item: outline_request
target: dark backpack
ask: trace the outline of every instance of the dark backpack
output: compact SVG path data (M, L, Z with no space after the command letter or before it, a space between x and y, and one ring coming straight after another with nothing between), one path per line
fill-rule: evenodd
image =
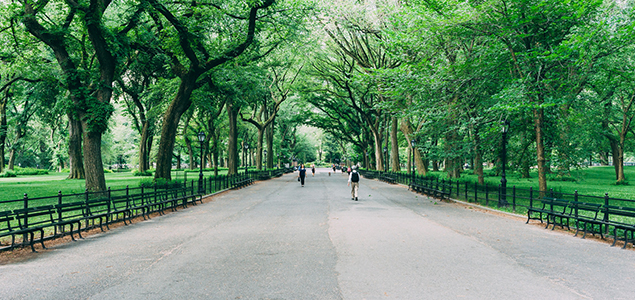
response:
M359 173L355 171L353 171L351 175L351 181L354 182L359 182Z

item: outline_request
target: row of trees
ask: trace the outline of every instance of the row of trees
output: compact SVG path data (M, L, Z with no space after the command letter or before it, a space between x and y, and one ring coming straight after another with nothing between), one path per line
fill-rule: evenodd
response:
M4 2L0 9L0 39L6 46L0 50L0 168L13 166L16 155L22 149L50 149L43 158L61 165L68 158L72 178L85 178L88 190L105 189L102 147L117 124L112 124L116 105L122 108L137 136L139 172L147 172L151 160L156 163L155 178L167 178L184 151L193 167L198 131L206 132L203 150L210 165L218 166L225 155L230 174L237 172L240 149L251 138L258 166L263 165L263 152L267 149L267 167L290 157L321 156L330 161L352 158L377 169L399 171L401 161L414 162L420 175L443 166L450 177L459 177L464 163L469 161L482 182L484 161L501 164L501 130L509 123L509 163L523 176L529 176L531 167L537 168L541 190L547 190L547 173L568 176L569 170L595 161L614 161L617 182L625 182L622 164L632 144L635 94L633 63L635 38L633 1L506 0L470 1L282 1L278 0L203 2L145 0L131 1L37 1ZM326 133L318 145L307 145L297 134L299 123L320 128Z
M273 153L273 124L281 105L288 97L302 65L293 51L304 30L306 12L312 8L306 3L294 1L226 1L222 4L190 2L145 0L139 1L43 1L2 2L0 37L6 46L0 52L1 113L0 144L0 173L5 165L5 149L10 149L8 167L13 168L15 152L29 147L20 143L26 135L50 134L49 148L59 149L56 154L63 160L63 152L67 151L70 164L70 178L85 178L88 190L105 190L102 138L112 127L111 117L115 109L112 103L120 101L139 135L139 172L148 170L152 145L157 144L155 178L170 178L177 136L181 137L192 158L191 136L202 130L207 133L204 149L214 161L218 161L223 121L225 121L229 174L237 172L238 135L237 120L243 120L254 125L258 131L258 166L264 137L268 140L269 153ZM40 126L51 130L35 132L32 119L35 115ZM269 156L268 166L272 165L273 156Z
M305 88L305 99L321 110L312 119L314 124L351 143L357 151L374 162L376 169L383 170L385 165L396 171L400 170L398 147L410 147L411 138L415 140L414 159L418 172L425 175L430 165L436 169L441 161L450 177L459 177L465 161L475 166L475 172L483 182L483 161L501 164L502 128L509 130L508 162L524 177L530 176L530 169L536 166L541 190L547 190L547 173L568 176L569 170L595 161L606 163L612 158L618 183L625 183L623 168L625 154L632 146L635 93L634 1L493 0L489 1L392 1L386 0L344 5L321 20L326 42L311 65L311 81ZM383 163L385 148L390 152L391 162Z

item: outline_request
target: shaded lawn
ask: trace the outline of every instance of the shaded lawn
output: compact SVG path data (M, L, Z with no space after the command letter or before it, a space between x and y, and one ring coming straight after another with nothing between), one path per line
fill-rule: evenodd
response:
M0 178L0 201L23 199L25 193L31 198L51 196L56 196L60 190L64 194L68 194L81 193L85 191L85 180L67 180L68 173L56 173L45 175L20 176L12 178ZM122 173L105 173L106 185L112 189L124 189L127 185L133 188L139 186L141 181L150 181L154 177L147 177L133 176L131 172L126 172ZM172 179L183 181L185 176L183 171L172 172ZM189 173L188 171L187 176L188 186L192 180L198 181L198 173ZM205 177L212 176L214 172L204 172ZM219 174L224 175L228 171L219 171Z

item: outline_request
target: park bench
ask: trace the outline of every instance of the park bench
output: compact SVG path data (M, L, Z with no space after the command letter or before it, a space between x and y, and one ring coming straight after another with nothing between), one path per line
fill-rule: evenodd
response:
M542 205L541 207L535 207L529 206L527 211L528 217L526 223L533 219L536 220L540 220L541 224L546 219L547 223L546 228L553 224L552 230L556 226L566 227L569 228L569 220L571 216L566 210L569 205L568 201L559 199L551 198L544 198L539 200ZM537 212L538 217L531 216Z
M418 193L420 193L431 197L436 198L443 200L450 197L450 193L442 190L440 190L417 183L413 181L409 184L410 189Z
M241 187L247 186L253 183L253 179L249 178L250 177L247 177L243 178L238 178L234 181L232 183L232 189L243 188Z
M12 237L11 246L12 247L14 246L15 240L14 231L14 227L12 227L12 222L14 222L15 218L12 212L10 211L2 211L4 212L0 212L0 246L2 246L2 242L1 244L2 239L10 236Z
M21 234L29 235L31 239L27 238L27 239L33 252L37 252L34 247L35 239L35 232L40 231L40 242L45 250L46 249L44 242L44 229L50 227L57 225L54 219L54 215L57 211L53 205L47 205L38 207L19 209L13 211L18 222L18 227L19 229L12 232L13 236Z
M127 194L121 196L111 197L111 206L109 222L111 223L122 219L124 223L124 225L128 225L128 221L132 220L132 213L133 207L131 203L131 196Z
M392 184L395 184L395 178L393 177L388 176L384 175L383 175L378 178L382 181Z
M597 232L603 239L603 234L602 229L603 221L598 218L601 207L600 204L591 203L587 203L572 201L570 204L570 215L575 219L576 225L576 231L575 236L577 236L580 230L584 232L582 238L585 238L586 234L589 232L595 235Z
M77 226L77 232L80 238L84 238L81 235L81 223L85 218L84 210L85 208L85 201L80 201L76 202L66 203L55 205L58 215L58 219L56 223L55 234L57 236L57 229L60 228L60 233L63 237L65 234L65 228L67 225L71 227L69 233L72 239L75 240L73 233L75 223Z
M613 226L613 233L614 241L612 246L615 246L618 240L623 240L624 244L623 248L625 248L628 243L635 244L635 208L609 205L601 207L604 214L609 216L609 220L603 222L605 226ZM618 230L624 234L622 239L618 234Z
M110 199L106 198L100 198L96 199L93 199L86 201L86 207L84 211L84 219L86 220L86 224L85 228L89 228L89 222L92 221L94 227L95 220L99 219L99 226L102 232L104 231L103 228L104 222L108 230L110 230L108 225L110 218L110 210L111 204Z

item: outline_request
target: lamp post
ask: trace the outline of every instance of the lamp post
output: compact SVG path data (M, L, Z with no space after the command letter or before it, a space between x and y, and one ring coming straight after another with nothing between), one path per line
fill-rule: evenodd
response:
M201 153L200 164L199 180L198 185L198 193L200 194L204 193L203 186L203 144L206 138L205 133L201 131L201 132L198 133L197 137L200 144Z
M245 175L248 171L248 164L245 156L247 155L248 156L247 152L249 147L249 146L246 142L244 145L244 149L243 156L245 168Z
M415 154L416 141L415 139L411 139L411 162L412 173L411 178L411 183L415 182L414 181L415 175L415 159L414 152Z
M506 151L507 135L509 128L509 121L506 120L502 122L502 140L503 138L502 147L502 152L501 156L502 162L502 171L501 186L501 190L500 201L499 206L507 206L508 204L506 198L507 189L506 168Z
M267 155L267 151L266 149L262 152L264 152L264 157L265 157L263 166L264 165L265 167L264 168L266 171L266 165L267 159L266 161Z
M383 147L384 157L384 170L386 173L387 169L387 147L385 146Z

